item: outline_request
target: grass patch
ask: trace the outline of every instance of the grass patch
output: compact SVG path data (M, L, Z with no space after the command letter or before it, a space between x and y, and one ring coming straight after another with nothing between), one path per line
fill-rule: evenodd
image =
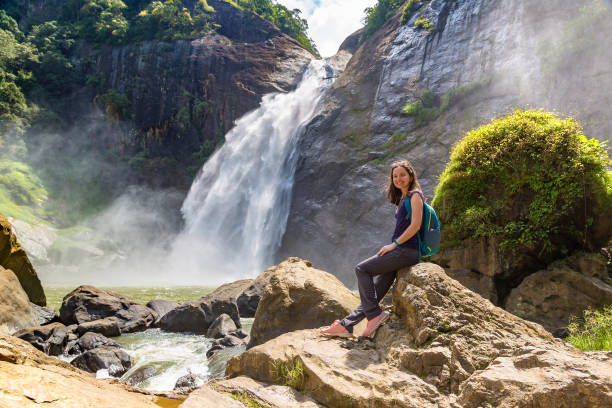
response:
M433 23L429 19L425 17L422 17L417 19L414 23L414 27L418 29L425 29L429 31L433 30Z
M299 358L295 358L292 362L285 363L278 361L273 362L273 370L272 374L278 384L288 386L298 390L302 389L304 384L304 367L302 362Z
M231 392L230 397L236 400L249 407L256 408L270 408L266 405L263 405L256 401L250 397L245 393L232 393Z
M571 344L582 351L599 350L608 351L612 351L612 304L599 311L595 310L585 310L582 318L572 318L568 329L570 333L566 340Z

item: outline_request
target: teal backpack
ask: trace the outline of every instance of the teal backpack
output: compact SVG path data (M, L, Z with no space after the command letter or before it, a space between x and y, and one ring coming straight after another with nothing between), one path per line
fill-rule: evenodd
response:
M411 211L410 198L413 193L418 193L421 197L423 201L423 218L420 231L416 234L419 242L419 262L421 257L425 257L430 256L436 253L438 249L441 235L440 230L440 223L435 211L430 205L426 203L423 194L419 191L413 191L408 198L403 201L407 212L406 220L411 221Z

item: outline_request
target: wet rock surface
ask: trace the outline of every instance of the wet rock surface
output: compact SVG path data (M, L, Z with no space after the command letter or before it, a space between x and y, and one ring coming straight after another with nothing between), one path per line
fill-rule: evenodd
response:
M270 274L269 283L264 289L250 334L249 348L262 343L282 334L299 329L319 327L329 324L337 318L347 315L359 304L359 298L345 287L339 280L329 273L315 269L309 262L296 258L290 258L276 266L270 268L265 272Z
M91 332L84 333L70 349L68 354L79 354L84 352L90 350L103 346L114 347L121 347L118 343L110 339L99 333Z
M112 337L119 336L121 332L118 320L114 317L108 317L106 318L83 323L78 325L77 330L78 335L80 336L88 332L98 333L104 336L108 337Z
M210 326L207 331L206 337L215 339L219 338L224 337L237 330L237 328L231 317L225 314L221 314Z
M26 341L44 353L53 356L61 355L64 351L68 342L68 331L62 323L57 322L46 325L33 327L21 330L12 335Z
M71 361L72 365L78 368L91 373L95 373L99 370L103 369L107 369L110 376L118 377L125 373L132 365L132 358L123 350L119 348L110 346L102 346L91 350L88 350Z
M171 310L179 306L179 304L175 302L161 299L155 299L148 302L146 306L155 312L158 316L156 322L157 322L167 313Z
M141 304L135 302L123 295L109 291L102 290L94 287L85 285L79 287L65 296L60 309L60 318L63 323L67 325L76 323L80 324L109 317L116 318L122 333L128 333L145 330L154 322L157 316L154 311Z

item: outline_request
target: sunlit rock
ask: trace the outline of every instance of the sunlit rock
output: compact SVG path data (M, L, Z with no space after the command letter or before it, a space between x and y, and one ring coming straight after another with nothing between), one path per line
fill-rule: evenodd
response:
M31 344L39 350L49 355L56 356L62 354L66 347L68 340L68 332L65 326L62 323L57 322L46 325L33 327L21 330L12 335L26 341Z
M276 266L270 268L265 272L270 274L269 281L262 294L250 335L249 347L263 343L277 336L291 331L324 326L350 313L359 303L359 298L349 290L334 276L326 272L313 268L310 262L295 258L290 258Z
M10 334L21 329L38 325L38 318L29 301L28 295L25 292L16 276L11 270L7 270L0 266L0 333Z

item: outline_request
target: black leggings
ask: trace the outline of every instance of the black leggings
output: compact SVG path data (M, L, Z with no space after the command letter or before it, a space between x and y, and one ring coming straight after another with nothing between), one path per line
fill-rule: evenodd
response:
M369 320L379 315L382 311L379 306L379 303L387 293L394 281L398 270L418 263L418 254L417 249L399 247L381 256L375 255L363 261L356 266L355 271L358 281L358 285L361 303L355 310L339 322L352 334L353 326L360 322L365 316Z

